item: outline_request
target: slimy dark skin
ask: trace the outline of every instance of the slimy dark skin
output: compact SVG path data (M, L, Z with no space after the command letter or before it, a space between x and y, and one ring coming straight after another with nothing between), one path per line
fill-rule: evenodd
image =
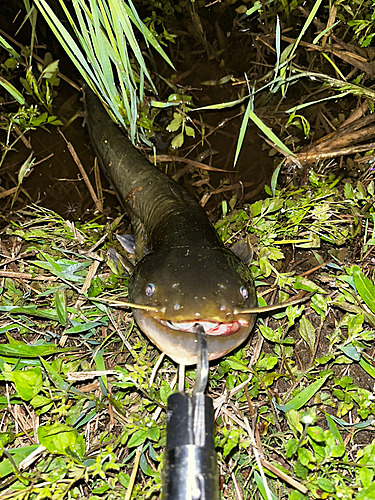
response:
M133 309L134 318L141 329L160 349L178 363L188 365L196 363L197 336L193 327L198 322L206 330L209 359L219 358L240 345L249 335L255 320L255 314L241 314L237 311L257 306L256 294L248 265L223 245L202 207L180 186L145 159L125 137L119 128L110 118L100 101L92 92L88 91L85 98L88 124L92 145L106 174L111 181L122 201L133 227L136 243L136 255L139 260L129 281L129 300L134 303L156 307L157 311Z

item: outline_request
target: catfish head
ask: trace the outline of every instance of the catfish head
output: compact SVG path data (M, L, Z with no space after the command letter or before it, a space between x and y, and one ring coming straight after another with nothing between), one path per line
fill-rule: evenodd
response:
M206 333L209 359L219 358L240 345L248 336L255 321L255 314L242 314L238 311L252 308L258 303L249 267L236 255L224 246L198 246L160 247L143 257L136 266L129 283L129 298L133 303L153 307L152 311L133 309L133 314L140 328L160 349L178 363L186 365L196 363L197 335L194 330L194 325L201 324Z

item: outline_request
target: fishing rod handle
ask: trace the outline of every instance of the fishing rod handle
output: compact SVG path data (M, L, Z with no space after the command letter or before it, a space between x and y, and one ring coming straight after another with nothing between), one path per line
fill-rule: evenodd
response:
M216 453L214 446L214 419L212 399L201 393L191 396L185 393L175 393L168 398L167 415L167 442L165 454L164 475L162 500L219 500L219 480Z

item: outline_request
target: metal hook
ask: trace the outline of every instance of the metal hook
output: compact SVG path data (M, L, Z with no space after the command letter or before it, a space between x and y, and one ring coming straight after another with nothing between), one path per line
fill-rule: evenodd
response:
M198 336L197 351L197 363L196 380L195 385L193 391L193 395L203 394L206 388L208 380L209 370L208 352L206 336L204 328L199 324L195 324L194 329Z

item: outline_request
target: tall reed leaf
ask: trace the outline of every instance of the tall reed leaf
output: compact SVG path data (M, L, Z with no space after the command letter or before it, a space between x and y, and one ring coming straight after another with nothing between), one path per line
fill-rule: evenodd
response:
M133 28L141 32L147 45L152 47L159 52L166 61L171 64L169 59L153 35L140 19L131 0L72 0L73 11L67 7L68 0L58 0L72 29L66 29L64 25L58 18L49 5L48 0L35 0L36 5L66 52L88 85L98 94L102 101L106 103L114 118L130 131L131 141L135 141L138 108L144 97L144 83L147 82L150 89L155 92L154 86L148 71Z

